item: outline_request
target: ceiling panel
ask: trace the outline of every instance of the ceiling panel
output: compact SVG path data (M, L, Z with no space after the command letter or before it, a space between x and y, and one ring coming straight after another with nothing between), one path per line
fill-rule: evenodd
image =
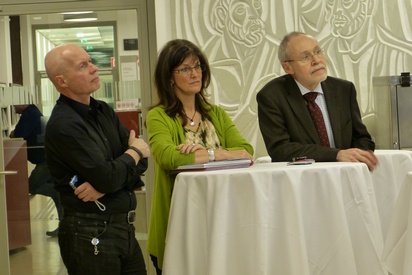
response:
M75 44L84 48L90 55L94 64L102 68L105 67L110 67L110 63L111 57L114 57L114 41L113 26L88 26L86 27L63 28L41 29L37 29L36 31L46 38L48 41L57 46L64 44Z

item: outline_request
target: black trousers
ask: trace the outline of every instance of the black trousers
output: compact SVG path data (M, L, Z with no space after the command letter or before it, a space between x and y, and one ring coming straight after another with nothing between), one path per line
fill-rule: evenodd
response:
M127 223L126 218L122 222L114 221L106 221L99 219L95 219L72 216L64 216L60 222L58 237L61 255L69 275L112 275L116 274L129 275L145 275L147 274L141 249L135 237L135 227L131 224Z
M156 257L152 255L150 255L150 257L152 261L155 268L156 272L157 275L162 275L162 271L158 266L158 264L157 257Z
M34 168L29 177L29 192L33 195L38 194L50 197L53 200L57 210L59 221L62 217L63 209L60 200L60 196L58 192L54 187L53 179L50 173L46 163L36 164Z

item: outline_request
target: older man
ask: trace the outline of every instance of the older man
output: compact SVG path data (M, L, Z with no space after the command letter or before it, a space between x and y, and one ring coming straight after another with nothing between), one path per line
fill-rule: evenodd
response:
M283 68L287 74L272 80L257 94L259 125L269 154L273 161L288 161L295 157L305 156L320 161L345 161L366 163L369 169L373 170L378 160L373 152L375 145L362 121L356 97L356 90L353 84L348 81L328 76L325 58L323 52L318 43L313 37L299 32L292 32L284 37L279 48L278 56ZM314 95L312 99L308 99L310 95Z

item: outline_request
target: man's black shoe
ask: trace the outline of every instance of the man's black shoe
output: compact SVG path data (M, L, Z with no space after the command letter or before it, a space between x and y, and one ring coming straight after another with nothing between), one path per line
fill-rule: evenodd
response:
M46 235L52 237L57 237L58 235L59 228L54 229L56 230L50 231L46 231Z

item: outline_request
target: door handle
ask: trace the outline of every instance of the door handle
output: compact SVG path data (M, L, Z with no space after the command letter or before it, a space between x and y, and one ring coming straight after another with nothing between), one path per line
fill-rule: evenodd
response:
M17 171L0 171L0 175L13 175L17 174Z

